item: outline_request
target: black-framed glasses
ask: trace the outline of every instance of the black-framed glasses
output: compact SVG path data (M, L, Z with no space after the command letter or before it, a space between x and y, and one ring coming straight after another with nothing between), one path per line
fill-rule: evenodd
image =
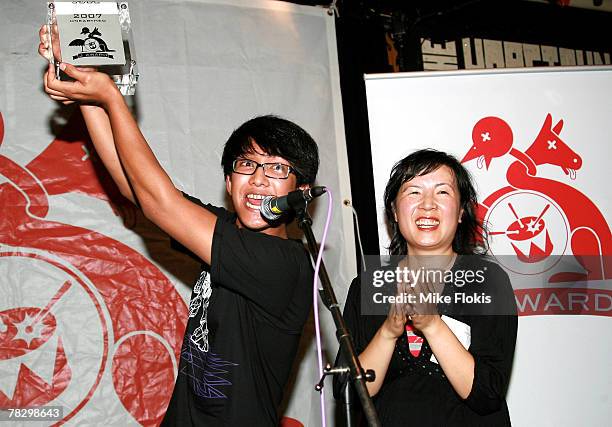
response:
M265 176L270 178L279 179L287 179L290 173L294 171L291 166L283 163L259 163L253 160L242 158L238 158L232 163L233 172L245 175L252 175L256 172L257 168L262 167Z

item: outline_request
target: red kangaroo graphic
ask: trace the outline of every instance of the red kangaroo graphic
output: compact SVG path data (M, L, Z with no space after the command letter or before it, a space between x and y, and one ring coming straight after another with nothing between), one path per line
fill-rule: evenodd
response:
M513 135L510 126L499 117L486 117L476 122L472 133L473 145L463 159L462 163L477 158L479 168L485 163L488 170L492 159L508 154L518 159L507 168L506 179L510 185L502 188L487 197L479 207L481 220L495 200L512 191L519 189L536 191L555 201L565 214L569 222L572 253L586 270L587 274L571 273L558 273L550 278L550 282L589 280L602 280L612 278L612 237L607 223L602 213L589 198L573 187L561 182L537 176L537 165L548 164L558 166L573 180L576 176L576 171L582 167L582 159L559 137L564 123L561 119L553 128L551 114L547 114L543 125L533 143L524 153L512 147Z
M115 342L105 343L112 359L112 376L115 389L122 403L138 422L144 425L158 425L163 416L174 384L174 368L171 356L178 362L187 316L187 307L172 283L157 267L141 254L120 242L94 231L45 219L49 209L48 196L70 192L79 192L108 201L118 195L118 191L96 157L89 153L90 142L83 139L83 135L87 135L81 116L77 114L73 116L59 137L25 167L0 154L0 173L10 182L0 184L0 242L11 246L40 249L65 260L85 275L98 290L110 314ZM25 390L31 385L19 378L15 396L28 395L31 399L25 405L44 405L54 396L36 396L37 390ZM0 406L24 404L12 400L0 391ZM63 418L63 422L73 417L82 407L83 403ZM4 124L0 113L0 145L4 134ZM0 346L0 357L8 350ZM149 354L156 354L154 361Z

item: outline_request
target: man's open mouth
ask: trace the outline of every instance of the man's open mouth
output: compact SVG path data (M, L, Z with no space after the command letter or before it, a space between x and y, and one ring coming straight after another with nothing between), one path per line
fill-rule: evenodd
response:
M255 194L251 193L246 195L246 206L251 209L258 210L259 210L262 202L264 198L269 195Z

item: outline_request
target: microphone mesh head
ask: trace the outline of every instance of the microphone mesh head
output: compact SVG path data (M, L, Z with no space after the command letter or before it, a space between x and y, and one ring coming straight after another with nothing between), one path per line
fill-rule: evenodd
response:
M280 218L282 216L281 215L274 213L271 208L271 202L273 201L274 197L275 196L265 196L260 206L260 212L262 216L266 219L270 221L274 221Z

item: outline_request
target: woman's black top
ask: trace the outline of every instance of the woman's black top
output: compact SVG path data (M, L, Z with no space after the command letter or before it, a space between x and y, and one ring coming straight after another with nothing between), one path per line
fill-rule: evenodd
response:
M459 256L452 269L453 272L469 269L484 272L484 283L465 284L462 288L449 283L445 285L443 295L452 295L456 293L487 295L492 296L490 305L477 306L458 303L451 306L438 306L438 310L446 316L460 322L460 326L471 335L468 350L475 359L474 380L471 392L465 400L457 395L441 368L432 358L432 352L426 340L419 343L419 337L408 331L397 339L395 349L383 385L373 400L382 426L510 426L510 419L505 397L513 360L517 330L516 308L513 291L507 274L496 264L481 256ZM362 315L361 295L370 295L358 276L351 284L344 310L344 318L353 338L358 355L364 350L387 316ZM335 380L335 396L341 396L342 380Z

